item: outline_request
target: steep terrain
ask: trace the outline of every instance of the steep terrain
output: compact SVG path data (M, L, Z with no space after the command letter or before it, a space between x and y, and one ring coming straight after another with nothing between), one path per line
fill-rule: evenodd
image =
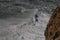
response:
M49 0L51 1L45 0L0 0L0 40L45 40L44 33L44 31L48 22L51 15L54 9L58 6L59 6L60 0ZM35 19L34 15L37 14L38 14L39 18L38 19L39 21L35 24L37 25L34 25ZM33 22L32 23L32 21L33 21Z
M45 32L46 40L60 40L60 7L57 7L54 11L50 19L46 29Z

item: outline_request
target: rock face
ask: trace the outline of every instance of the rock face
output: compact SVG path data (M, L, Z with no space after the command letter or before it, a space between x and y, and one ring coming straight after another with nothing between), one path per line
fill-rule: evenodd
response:
M60 7L57 7L54 11L50 19L48 25L47 23L47 27L45 31L45 37L46 39L44 40L60 40Z

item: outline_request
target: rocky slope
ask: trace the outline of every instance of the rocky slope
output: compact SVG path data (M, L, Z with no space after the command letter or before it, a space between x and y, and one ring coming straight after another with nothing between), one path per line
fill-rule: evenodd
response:
M49 22L45 31L45 34L46 40L60 40L60 7L57 7L54 11L51 17Z
M51 10L54 10L58 5L59 7L60 0L49 0L51 1L45 0L0 0L0 40L45 40L44 33L44 31L48 22L49 19L53 11ZM37 13L39 17L38 19L39 21L34 27L33 23L34 25L34 22L31 22L35 20L34 15Z

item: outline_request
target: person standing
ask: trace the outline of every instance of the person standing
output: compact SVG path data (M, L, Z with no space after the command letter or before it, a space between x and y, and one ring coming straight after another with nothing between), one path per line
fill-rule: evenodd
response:
M33 24L36 25L38 22L38 15L36 13L34 16Z
M38 22L38 16L39 15L35 14L35 22Z

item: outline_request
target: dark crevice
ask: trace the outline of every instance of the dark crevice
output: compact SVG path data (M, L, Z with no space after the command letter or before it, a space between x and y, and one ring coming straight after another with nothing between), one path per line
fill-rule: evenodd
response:
M60 36L60 34L59 36L60 32L57 31L55 34L55 37L54 35L53 40L54 40Z

